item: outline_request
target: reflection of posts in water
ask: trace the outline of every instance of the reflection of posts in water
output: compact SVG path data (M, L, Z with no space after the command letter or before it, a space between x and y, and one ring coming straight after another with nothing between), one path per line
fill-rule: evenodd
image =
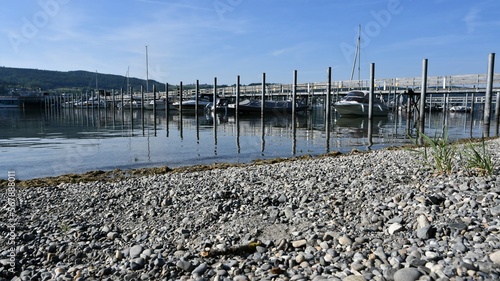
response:
M261 114L261 155L264 156L265 146L265 129L264 114Z
M239 154L241 152L240 139L240 119L238 114L235 115L236 134L236 139L237 153Z
M182 113L179 113L178 126L179 134L181 141L183 138L183 126L182 117ZM198 125L197 123L197 135L198 133Z
M371 150L371 148L373 144L372 136L373 130L373 121L372 119L368 119L368 144L369 144L367 148L369 150Z
M483 137L489 137L490 135L490 116L491 112L492 92L493 87L494 69L495 53L491 53L489 56L488 68L487 81L485 97L485 102L483 124Z

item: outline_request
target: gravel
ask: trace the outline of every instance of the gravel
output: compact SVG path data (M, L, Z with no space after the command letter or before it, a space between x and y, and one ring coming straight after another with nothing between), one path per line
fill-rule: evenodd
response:
M355 154L204 171L160 174L129 179L117 182L96 182L16 189L16 210L8 209L6 188L2 188L1 237L13 235L9 218L15 218L15 240L2 238L0 242L0 280L291 280L500 280L500 181L498 166L492 175L483 176L467 171L459 158L454 161L455 171L449 175L441 175L422 165L418 155L406 150L381 150ZM500 163L499 139L487 142L496 164ZM15 250L15 268L11 260L11 241Z

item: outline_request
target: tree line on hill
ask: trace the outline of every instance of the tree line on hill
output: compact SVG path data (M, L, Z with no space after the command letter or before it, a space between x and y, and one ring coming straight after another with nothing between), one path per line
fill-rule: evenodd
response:
M4 67L0 67L0 95L8 94L10 90L19 89L30 91L36 91L66 93L79 93L92 91L98 88L105 91L127 89L127 77L119 75L105 74L80 70L63 72L59 71L32 69ZM146 79L128 78L128 85L136 90L143 86L146 90ZM148 85L150 92L155 84L157 91L165 91L165 84L154 80L149 80ZM183 84L183 90L191 90L195 88L195 84ZM200 89L205 89L213 87L213 85L205 84L199 84ZM179 90L179 85L169 85L169 91ZM254 85L261 85L261 83L250 83L249 86ZM218 85L218 87L226 87L229 85ZM274 83L265 83L269 85Z

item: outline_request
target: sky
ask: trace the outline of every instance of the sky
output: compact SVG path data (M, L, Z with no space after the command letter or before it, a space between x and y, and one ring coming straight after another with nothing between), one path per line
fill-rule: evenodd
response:
M350 80L355 54L359 27L361 27L360 61L361 79L368 79L371 62L375 64L375 78L418 77L422 75L422 60L428 58L428 76L434 76L487 73L489 53L500 52L500 0L459 1L455 0L202 0L2 0L2 16L0 20L0 66L62 71L81 70L149 79L172 84L185 83L213 84L215 76L218 84L234 84L239 74L242 84L262 82L262 73L266 73L266 83L293 83L293 72L297 70L299 83L327 81L327 68L332 67L332 81Z

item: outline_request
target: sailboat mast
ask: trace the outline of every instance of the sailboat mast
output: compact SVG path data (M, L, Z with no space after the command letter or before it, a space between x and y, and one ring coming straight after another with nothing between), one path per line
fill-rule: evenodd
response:
M358 30L358 35L356 49L351 75L350 81L351 80L352 81L353 80L356 67L357 64L358 66L358 82L360 79L360 39L361 29L361 25L359 25Z
M357 48L358 56L358 82L359 84L361 80L360 78L361 68L360 70L361 60L360 43L361 25L359 25L358 30Z

